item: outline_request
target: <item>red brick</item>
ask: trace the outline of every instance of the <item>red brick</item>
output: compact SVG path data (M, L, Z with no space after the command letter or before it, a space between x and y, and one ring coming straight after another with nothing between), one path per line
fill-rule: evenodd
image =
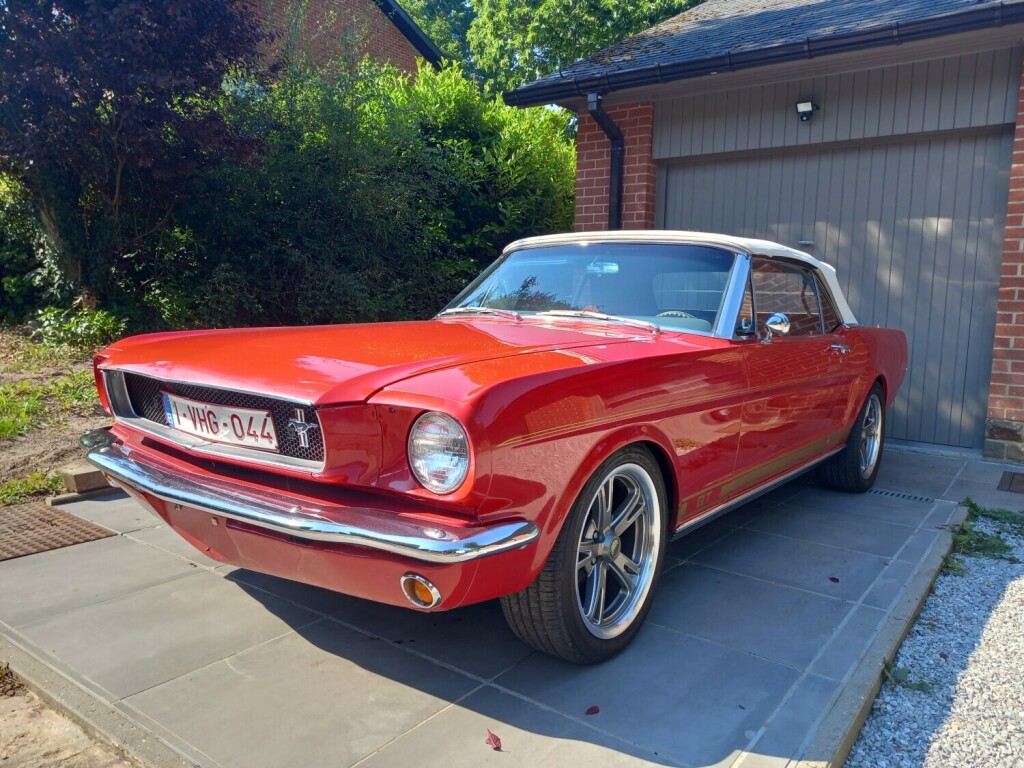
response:
M654 228L656 171L652 156L653 105L649 102L609 105L605 110L624 133L625 155L623 173L623 195L622 226L630 228ZM610 149L608 140L589 114L583 113L579 117L577 137L577 168L584 168L584 175L577 174L576 230L607 229L607 202ZM595 202L589 197L596 188L604 195L605 218L595 225L589 209ZM599 151L605 161L592 165ZM586 192L586 201L582 196Z
M345 51L354 39L358 40L360 49L358 53L389 62L408 73L415 73L420 54L411 43L371 0L311 0L306 5L305 14L301 21L300 44L315 63L327 63ZM271 0L254 6L263 9L269 25L279 36L276 46L280 46L285 37L291 10L301 4L282 0Z
M993 359L1003 360L1018 361L1024 362L1024 350L1017 350L994 348L993 351Z
M996 326L995 333L996 337L1004 337L1009 338L1021 336L1024 336L1024 325L1012 325L1002 324Z

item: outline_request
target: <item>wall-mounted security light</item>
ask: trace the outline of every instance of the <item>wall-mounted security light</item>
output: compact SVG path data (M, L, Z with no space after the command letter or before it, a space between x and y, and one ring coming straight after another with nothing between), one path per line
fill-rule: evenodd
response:
M819 109L818 105L810 101L803 101L795 103L795 108L801 122L805 122L809 121L814 111Z

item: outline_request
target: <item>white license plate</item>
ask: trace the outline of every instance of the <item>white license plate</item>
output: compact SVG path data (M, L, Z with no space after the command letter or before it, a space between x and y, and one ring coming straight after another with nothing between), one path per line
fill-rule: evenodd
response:
M212 441L266 450L278 451L278 442L271 413L267 411L224 406L196 401L163 392L162 397L167 422L171 428Z

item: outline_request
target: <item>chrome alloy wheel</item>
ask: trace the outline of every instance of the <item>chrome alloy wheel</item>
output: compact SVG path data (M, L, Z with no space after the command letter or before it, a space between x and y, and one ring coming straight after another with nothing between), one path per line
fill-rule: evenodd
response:
M628 628L641 610L653 582L663 540L662 510L654 481L646 469L633 462L613 467L600 482L586 512L577 549L576 578L576 603L584 625L591 634L600 639L610 639L618 636Z
M878 461L882 442L883 414L879 396L872 392L865 406L860 426L859 457L859 468L862 477L867 478L871 476Z

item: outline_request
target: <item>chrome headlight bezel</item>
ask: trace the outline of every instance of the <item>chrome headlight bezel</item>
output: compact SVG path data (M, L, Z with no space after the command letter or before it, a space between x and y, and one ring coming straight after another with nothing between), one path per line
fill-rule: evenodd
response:
M426 489L438 495L448 495L459 489L468 477L471 461L471 445L465 429L453 416L437 411L428 411L417 418L410 430L407 442L407 459L414 477Z

